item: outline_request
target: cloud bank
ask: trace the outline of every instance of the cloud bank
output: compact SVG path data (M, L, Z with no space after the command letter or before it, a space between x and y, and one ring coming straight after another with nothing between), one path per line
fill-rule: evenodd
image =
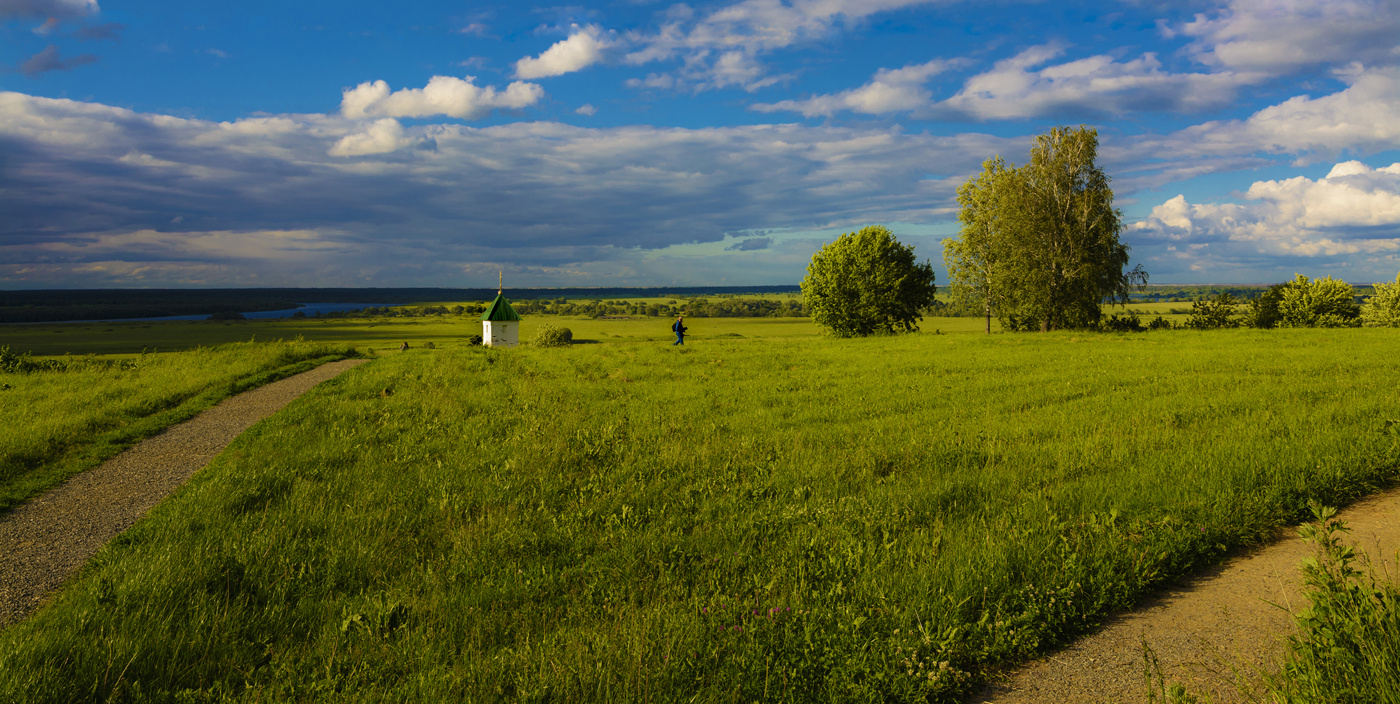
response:
M1187 261L1194 271L1221 271L1235 262L1264 259L1299 262L1300 268L1315 271L1320 262L1350 266L1344 258L1362 255L1380 270L1398 265L1400 249L1400 162L1376 169L1356 160L1336 164L1325 177L1315 180L1302 177L1254 182L1243 196L1245 203L1194 204L1179 195L1153 208L1150 216L1128 227L1128 235L1163 244L1172 258Z
M777 237L743 237L756 229L790 231L949 219L958 178L929 177L931 163L948 173L968 174L990 153L1005 152L1023 141L974 134L940 137L888 129L764 125L701 129L634 127L593 129L543 122L477 127L456 124L404 125L394 118L353 119L343 114L269 116L217 123L138 112L97 104L0 92L0 145L10 161L0 176L0 211L7 213L0 253L0 281L13 286L48 276L49 286L110 284L139 270L143 286L169 282L245 285L257 271L264 285L460 285L467 273L497 266L536 272L537 283L610 280L641 284L788 281L798 279L811 251L789 252ZM712 246L701 260L666 263L689 246ZM774 259L751 259L764 238ZM728 236L744 240L732 254L723 253ZM782 257L791 258L791 271L773 268Z

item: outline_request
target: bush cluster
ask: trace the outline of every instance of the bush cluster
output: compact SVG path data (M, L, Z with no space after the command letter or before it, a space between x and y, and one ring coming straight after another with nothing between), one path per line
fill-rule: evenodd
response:
M1375 284L1374 288L1375 292L1361 308L1361 317L1364 324L1369 327L1400 327L1400 273L1397 274L1395 283L1390 284L1382 283Z
M544 324L539 328L532 344L537 347L565 347L572 344L573 334L569 328L562 327L551 324Z

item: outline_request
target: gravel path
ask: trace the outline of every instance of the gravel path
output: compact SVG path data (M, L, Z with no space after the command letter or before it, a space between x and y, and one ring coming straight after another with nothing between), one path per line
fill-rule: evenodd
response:
M209 462L236 437L316 385L368 360L355 359L333 362L224 400L189 420L145 440L99 466L74 477L58 487L14 510L0 521L0 627L25 619L107 542L133 524Z
M1239 690L1259 687L1258 671L1276 671L1285 653L1287 636L1295 632L1291 615L1268 601L1296 611L1306 606L1299 563L1313 553L1313 547L1299 539L1295 530L1289 530L1273 543L1243 555L1128 612L1111 617L1100 630L1012 673L1006 682L995 684L967 701L971 703L1018 704L1036 702L1146 702L1148 689L1144 674L1143 639L1156 654L1166 684L1181 682L1193 695L1208 695L1215 704L1249 701ZM1343 539L1359 547L1379 566L1382 561L1394 576L1396 552L1400 549L1400 489L1364 499L1338 515L1353 531Z

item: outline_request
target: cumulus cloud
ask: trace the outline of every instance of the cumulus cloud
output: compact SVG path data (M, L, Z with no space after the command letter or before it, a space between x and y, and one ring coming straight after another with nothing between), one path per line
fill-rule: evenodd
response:
M1131 233L1199 248L1219 243L1226 252L1230 242L1264 253L1311 257L1393 252L1400 252L1400 162L1383 168L1373 168L1357 160L1336 164L1324 178L1314 180L1303 177L1255 182L1243 196L1249 203L1191 204L1181 194L1153 208L1150 216L1128 227Z
M755 90L786 80L788 76L768 76L766 67L758 60L761 55L805 41L815 40L831 35L839 26L852 24L878 13L928 3L934 0L796 0L786 3L775 0L744 0L701 15L685 5L674 5L660 28L652 33L632 32L626 40L637 48L625 55L624 62L635 65L677 59L683 62L677 78L701 88L735 86Z
M423 89L403 89L392 92L384 80L361 83L356 88L343 90L341 113L352 120L370 117L424 117L436 115L445 115L462 119L480 119L496 109L520 109L537 103L544 95L544 89L536 84L518 81L510 83L503 92L491 87L479 87L474 84L474 77L469 76L464 79L446 76L433 76Z
M937 105L938 114L979 120L1014 119L1069 113L1088 114L1120 114L1133 111L1156 110L1187 112L1229 104L1239 86L1264 80L1263 73L1174 73L1165 71L1154 52L1129 61L1118 61L1104 54L1045 66L1065 53L1063 45L1050 44L1028 48L1015 56L996 62L992 69L967 80L960 92Z
M575 110L575 113L586 116L594 116L597 112L597 108L591 104L584 104Z
M1336 64L1356 61L1397 63L1400 59L1400 0L1232 0L1228 6L1213 14L1198 14L1193 21L1167 31L1168 36L1178 33L1196 38L1187 50L1199 60L1208 64L1237 70L1281 73L1316 64Z
M100 61L97 56L89 54L82 54L66 60L60 56L58 48L54 45L49 45L43 50L21 63L18 70L27 76L34 77L46 72L58 70L70 70L75 67Z
M789 100L768 104L754 104L751 109L761 112L793 111L808 116L831 116L838 112L847 111L868 114L880 114L926 108L932 101L932 94L923 86L929 79L963 62L935 60L926 63L906 66L899 69L880 69L871 81L860 87L834 94L822 95L800 100Z
M676 270L656 259L676 247L708 246L714 254L752 260L758 251L722 253L727 239L758 230L854 228L873 222L929 222L953 217L955 189L987 155L1024 147L1025 137L907 134L898 129L758 125L703 129L647 127L586 128L547 122L519 122L483 128L459 124L402 125L330 115L278 115L221 123L144 113L102 105L0 92L0 139L8 159L0 199L0 281L36 285L37 279L99 263L112 273L121 247L84 250L81 243L147 231L168 234L177 215L179 232L131 255L132 266L159 254L166 261L220 267L202 274L210 284L245 282L247 272L260 270L289 276L274 256L251 262L208 247L179 244L196 233L314 232L337 242L305 276L278 280L303 285L461 285L463 270L473 263L498 262L556 272L559 277L599 275L627 264L630 284L677 283ZM791 253L793 268L763 276L799 279L811 251ZM407 139L432 139L435 149L411 149ZM929 177L930 163L955 176ZM687 282L704 283L704 276L686 270ZM156 286L153 272L139 281Z
M572 35L556 43L537 57L525 57L515 63L515 77L523 79L534 79L556 76L578 71L602 60L604 50L610 45L603 29L594 25L581 28L574 24Z
M0 0L0 17L19 17L69 19L81 17L97 13L99 9L97 0Z
M384 118L371 123L361 132L349 134L339 140L327 152L330 156L349 157L392 152L422 142L407 136L401 124L393 118Z

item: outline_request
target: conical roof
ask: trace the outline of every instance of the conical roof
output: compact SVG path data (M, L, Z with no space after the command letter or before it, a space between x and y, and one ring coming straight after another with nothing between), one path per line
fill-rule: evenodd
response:
M480 319L482 321L518 321L522 319L517 312L512 308L502 293L498 292L498 296L494 299Z

